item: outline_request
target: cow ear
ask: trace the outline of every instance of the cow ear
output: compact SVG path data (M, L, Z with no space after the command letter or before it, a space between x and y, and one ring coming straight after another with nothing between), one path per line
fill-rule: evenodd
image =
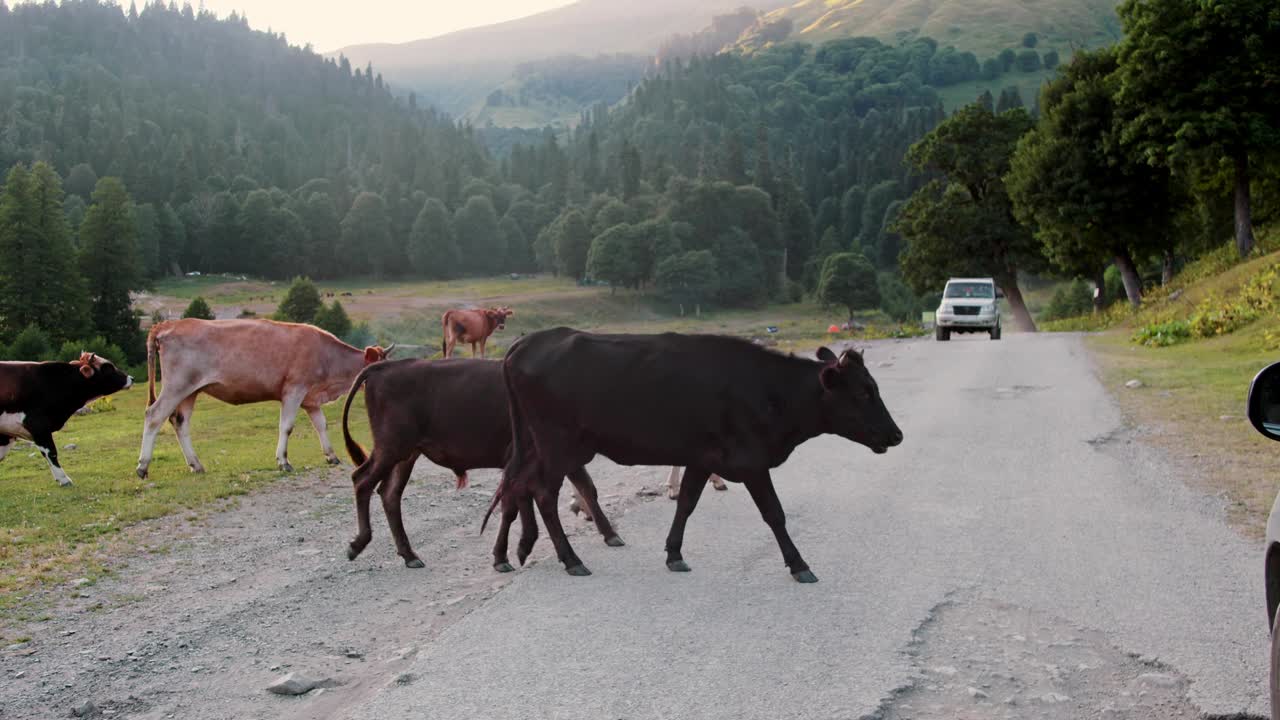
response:
M94 369L90 363L84 363L79 365L79 370L82 375L86 378L90 378L94 373Z
M837 362L837 359L835 355L829 348L823 346L818 348L816 355L818 359L828 364L833 364Z
M365 348L364 356L365 364L371 364L382 360L385 356L384 350L377 346L370 346Z
M820 382L824 388L829 391L833 390L840 384L841 380L840 374L835 366L829 365L821 369L819 376Z

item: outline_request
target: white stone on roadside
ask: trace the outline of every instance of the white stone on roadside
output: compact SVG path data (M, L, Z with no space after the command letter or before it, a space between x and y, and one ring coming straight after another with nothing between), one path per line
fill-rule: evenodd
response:
M1144 387L1144 383L1137 379L1131 379L1124 384L1126 388L1133 389L1138 389Z
M973 699L978 700L987 699L989 696L987 692L971 686L966 688L968 693Z
M1175 677L1171 675L1162 673L1144 673L1137 678L1138 682L1147 686L1163 688L1174 688L1178 686L1179 680Z
M282 695L299 695L304 694L319 686L322 681L307 676L301 673L288 673L265 688L269 692Z

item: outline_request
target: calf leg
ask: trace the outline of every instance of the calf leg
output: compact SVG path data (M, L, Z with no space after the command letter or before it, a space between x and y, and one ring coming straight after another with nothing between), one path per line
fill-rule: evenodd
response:
M3 460L11 448L12 437L5 435L0 435L0 460Z
M773 531L783 555L784 561L789 568L794 579L802 583L817 582L817 578L810 570L790 538L785 526L785 514L773 485L770 474L766 471L747 480L745 484L763 519Z
M331 465L336 465L340 463L340 459L335 453L327 434L327 421L321 406L317 405L310 407L304 407L319 437L323 452L327 463Z
M557 556L564 565L568 574L575 576L585 576L591 574L573 550L562 527L558 514L558 490L563 481L547 482L545 475L538 478L534 493L534 498L548 535L551 539L556 549Z
M525 495L517 498L517 504L521 521L521 535L517 548L517 556L519 563L523 566L531 553L539 534L532 496Z
M494 562L493 566L496 571L505 573L514 571L514 567L508 561L508 547L510 527L519 512L520 508L518 500L510 495L505 495L501 500L502 506L501 523L499 527L493 551Z
M169 421L173 426L181 448L189 467L192 472L203 473L205 469L198 459L191 441L191 419L198 394L193 393L182 401L169 417Z
M686 467L679 488L676 514L666 541L667 558L666 563L669 570L677 572L687 572L691 569L684 560L681 553L686 522L696 507L710 473L708 471L690 466Z
M408 481L417 458L413 457L396 465L392 471L390 481L381 483L378 489L388 523L398 554L404 559L406 567L414 569L424 568L424 564L412 550L403 526L401 511L401 500L404 489Z
M279 434L276 457L278 467L286 472L292 472L293 468L287 458L287 444L303 399L303 394L295 392L282 398L279 428Z
M669 499L675 499L679 496L680 484L679 480L681 471L681 467L673 466L670 471L667 481L667 495Z
M599 505L597 490L591 478L583 466L570 472L568 476L578 496L589 510L591 519L593 519L606 544L615 547L625 546L625 542L619 537Z
M31 429L32 440L38 450L45 458L49 464L53 477L60 486L66 487L72 485L72 481L61 467L58 458L57 451L51 431Z
M369 508L372 492L395 466L381 462L376 447L368 459L355 470L352 476L358 527L357 535L350 542L347 555L349 560L354 560L368 545L372 536L369 515Z

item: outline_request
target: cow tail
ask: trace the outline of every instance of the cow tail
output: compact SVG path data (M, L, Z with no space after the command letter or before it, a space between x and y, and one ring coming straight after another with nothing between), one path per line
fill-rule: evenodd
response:
M157 332L160 324L155 324L150 329L146 341L148 385L148 408L155 404L156 400L155 385L155 364L158 356L157 345Z
M348 453L354 465L359 466L366 462L367 454L358 442L350 435L348 418L351 405L357 391L367 379L369 372L379 366L375 365L367 366L357 375L347 395L343 410L342 423L344 442Z
M448 329L449 314L447 311L442 317L442 350L441 348L442 357L447 357Z
M525 425L522 411L509 374L509 363L513 354L509 351L507 357L504 361L503 374L507 392L511 425L511 452L508 462L500 479L492 500L482 522L481 533L483 533L490 517L501 498L507 485L511 483L511 476L521 458L522 445L520 441Z

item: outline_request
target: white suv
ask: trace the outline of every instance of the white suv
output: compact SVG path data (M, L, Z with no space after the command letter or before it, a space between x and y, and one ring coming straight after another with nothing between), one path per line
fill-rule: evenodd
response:
M1004 295L990 278L952 278L947 282L940 305L935 314L935 336L937 341L948 341L952 332L969 333L988 332L992 340L999 340L1001 336L1001 317L997 300Z

